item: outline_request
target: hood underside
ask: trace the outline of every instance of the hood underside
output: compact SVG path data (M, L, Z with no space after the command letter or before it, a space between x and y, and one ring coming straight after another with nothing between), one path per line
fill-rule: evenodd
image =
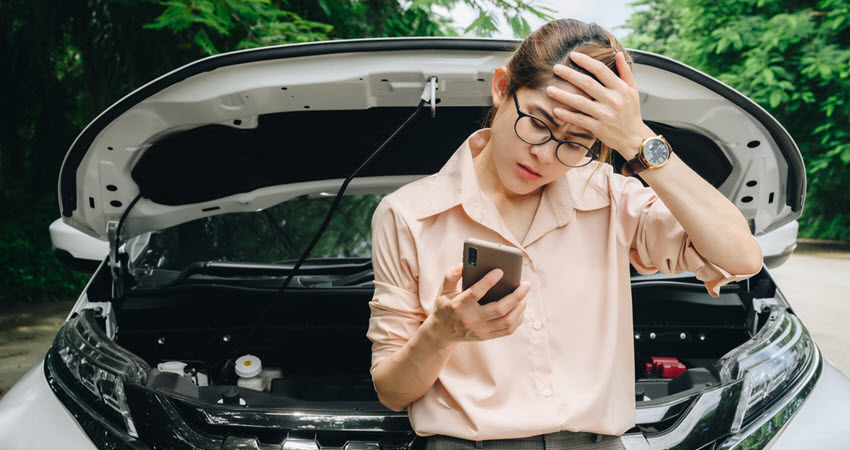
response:
M385 38L298 44L234 52L207 58L173 71L133 92L99 115L77 138L65 158L59 180L59 194L63 221L88 234L105 240L108 221L117 221L138 196L123 225L124 238L215 214L258 210L301 195L336 191L346 176L392 132L416 105L428 78L438 76L436 118L421 112L350 185L349 192L388 192L410 181L437 171L464 139L481 126L485 112L491 107L490 84L494 67L505 65L519 41L458 38ZM805 172L799 150L784 128L758 105L726 85L690 67L659 55L633 50L635 77L640 88L642 116L652 129L668 138L676 154L739 207L757 236L800 217L805 195ZM624 161L615 158L615 168Z

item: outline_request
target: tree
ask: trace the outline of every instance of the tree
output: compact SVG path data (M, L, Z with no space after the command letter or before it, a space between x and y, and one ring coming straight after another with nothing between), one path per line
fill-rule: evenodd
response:
M66 0L60 2L45 0L0 0L0 78L0 96L6 106L0 128L0 261L0 300L32 300L77 294L85 279L64 270L53 255L46 227L59 215L56 197L56 184L60 165L75 136L101 111L139 86L171 70L205 56L226 51L270 45L334 39L394 36L452 36L467 32L488 37L495 29L496 11L500 11L520 38L531 31L523 16L531 14L548 20L551 9L524 1L490 0ZM458 3L466 3L480 13L477 20L463 31L440 9L448 11Z
M850 241L850 193L844 184L850 177L850 77L850 0L795 1L737 0L640 0L631 4L640 8L629 19L626 26L631 32L625 39L626 46L660 53L691 65L721 80L752 98L778 119L792 135L800 148L806 163L808 179L806 208L800 222L802 236Z

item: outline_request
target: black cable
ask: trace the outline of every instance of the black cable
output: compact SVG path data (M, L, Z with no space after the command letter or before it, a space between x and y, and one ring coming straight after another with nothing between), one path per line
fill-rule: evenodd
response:
M142 196L141 191L131 202L125 210L119 220L118 224L116 228L116 236L119 241L121 240L121 231L124 223L130 211L133 207L140 199Z
M229 357L224 359L230 359L235 355L240 354L250 341L253 336L263 323L273 304L279 302L282 298L286 288L294 277L299 269L323 234L331 219L349 183L413 118L427 101L421 100L416 108L408 117L376 150L353 171L343 183L335 197L333 202L325 217L324 221L305 251L303 253L278 290L276 297L268 301L254 323L240 343L231 353Z

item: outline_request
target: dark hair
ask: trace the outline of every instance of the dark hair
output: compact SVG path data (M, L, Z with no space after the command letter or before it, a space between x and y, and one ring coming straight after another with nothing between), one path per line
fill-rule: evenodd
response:
M615 57L617 52L623 52L627 63L631 66L632 58L619 41L610 33L595 23L588 24L574 19L557 19L542 26L525 38L514 52L507 66L507 92L514 92L522 88L537 89L549 84L556 78L552 70L555 64L566 65L599 81L594 75L572 62L568 55L573 51L585 54L603 63L619 76L616 66ZM600 156L599 161L610 162L611 149L597 140L593 145ZM495 105L487 113L484 119L484 127L490 127L498 109Z

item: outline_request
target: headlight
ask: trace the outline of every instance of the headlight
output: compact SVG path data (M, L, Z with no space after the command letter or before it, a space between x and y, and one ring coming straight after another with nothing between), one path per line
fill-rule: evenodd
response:
M815 361L814 345L809 334L798 318L779 306L773 305L769 307L769 316L762 330L748 343L737 348L720 359L717 364L722 383L743 378L743 388L732 426L732 433L738 432L744 423L747 423L785 393Z
M124 391L124 383L144 384L150 368L146 363L124 350L107 338L103 331L94 324L94 311L86 310L70 320L61 328L53 345L53 349L60 357L71 377L92 394L96 403L109 414L124 424L128 434L138 437L131 417Z

